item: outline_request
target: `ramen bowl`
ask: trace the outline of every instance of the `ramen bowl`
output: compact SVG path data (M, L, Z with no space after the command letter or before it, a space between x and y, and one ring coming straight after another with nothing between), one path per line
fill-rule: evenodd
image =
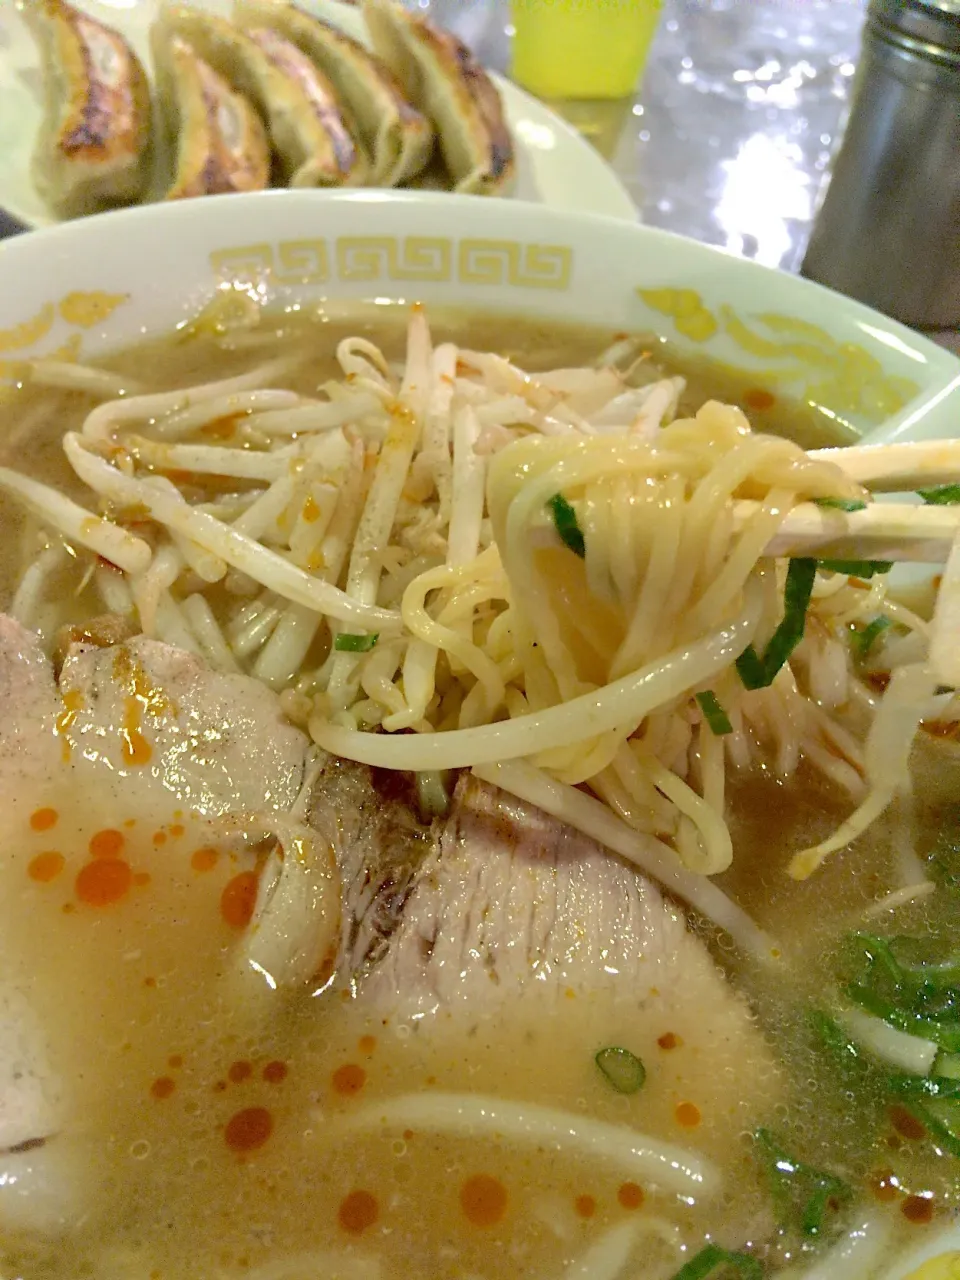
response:
M960 395L960 362L930 341L861 306L814 285L654 229L524 205L435 195L359 192L331 194L308 191L266 193L142 208L64 225L0 244L0 397L24 375L27 361L39 356L74 363L174 331L194 318L220 291L237 290L268 306L293 310L361 301L384 305L406 302L473 315L485 313L654 335L687 361L704 361L750 391L757 406L802 401L817 411L840 439L899 439L950 434ZM947 1280L960 1267L960 1231L927 1239L889 1274L889 1280Z
M947 433L943 397L956 382L960 362L935 344L871 310L820 287L656 229L520 204L432 194L362 191L261 193L220 200L161 205L120 212L0 243L0 380L15 377L18 361L40 355L89 356L180 324L226 286L240 286L272 306L300 306L320 299L398 301L543 318L660 334L682 355L704 357L770 392L817 406L843 434L884 435Z

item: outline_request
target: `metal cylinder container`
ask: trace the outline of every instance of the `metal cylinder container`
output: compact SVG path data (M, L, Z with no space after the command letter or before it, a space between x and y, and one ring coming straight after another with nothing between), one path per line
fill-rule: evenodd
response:
M944 328L960 325L960 0L871 0L847 127L802 266L803 274L917 328Z

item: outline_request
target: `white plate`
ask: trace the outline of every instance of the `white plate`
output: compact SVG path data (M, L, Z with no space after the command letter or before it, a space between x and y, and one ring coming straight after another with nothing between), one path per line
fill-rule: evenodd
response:
M559 208L637 219L637 210L618 178L592 147L577 132L546 107L508 81L496 77L517 150L518 178L513 197ZM11 0L3 0L0 15L0 202L0 207L27 226L41 227L58 221L37 194L30 177L30 159L41 118L41 76L35 43ZM148 32L161 0L73 0L77 7L123 33L146 65L150 67ZM360 12L336 0L304 0L304 6L366 42ZM230 0L204 0L208 9L230 16Z

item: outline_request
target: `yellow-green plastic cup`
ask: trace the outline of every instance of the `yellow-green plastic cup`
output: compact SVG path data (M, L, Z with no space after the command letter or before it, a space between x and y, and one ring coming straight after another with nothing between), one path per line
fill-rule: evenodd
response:
M616 99L632 94L641 75L660 16L663 0L511 0L514 30L511 72L514 80L539 97L561 99Z

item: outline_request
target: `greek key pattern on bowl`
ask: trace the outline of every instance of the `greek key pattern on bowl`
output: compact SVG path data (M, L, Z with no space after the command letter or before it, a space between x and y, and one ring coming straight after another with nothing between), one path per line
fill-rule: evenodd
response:
M327 283L334 280L344 283L444 283L458 281L464 284L561 291L569 289L574 255L569 246L519 242L499 239L461 239L426 236L343 236L331 241L319 239L284 241L273 245L265 242L219 249L210 254L211 270L220 281L243 285Z
M401 240L391 237L340 237L336 242L337 266L340 280L346 282L372 282L380 280L426 282L447 282L452 280L452 240L432 237L408 237Z

